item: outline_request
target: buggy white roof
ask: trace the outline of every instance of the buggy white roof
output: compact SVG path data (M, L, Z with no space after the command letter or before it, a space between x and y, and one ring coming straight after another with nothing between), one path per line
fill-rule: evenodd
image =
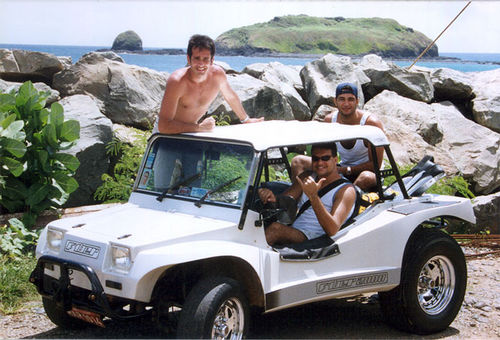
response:
M268 149L283 146L299 145L355 139L365 139L377 146L389 145L388 140L383 131L376 127L372 126L354 126L335 123L329 123L314 121L288 121L273 120L256 123L231 125L227 126L216 126L214 130L209 132L185 133L183 135L189 135L203 137L210 139L244 142L252 144L257 151L264 151Z

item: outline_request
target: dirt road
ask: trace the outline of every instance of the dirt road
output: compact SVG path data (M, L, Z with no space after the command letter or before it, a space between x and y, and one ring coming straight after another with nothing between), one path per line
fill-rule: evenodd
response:
M309 339L314 338L405 338L421 338L423 337L397 331L384 323L377 300L367 295L351 299L343 299L317 303L288 310L269 314L255 319L249 338ZM440 333L422 338L461 339L465 338L488 339L500 339L500 257L489 256L484 258L468 260L468 286L464 303L458 316L448 329ZM162 338L150 321L139 321L124 323L108 321L105 328L91 327L77 331L69 331L58 328L47 319L40 302L35 302L26 307L26 311L15 315L0 316L0 338L34 338L38 339L99 338Z

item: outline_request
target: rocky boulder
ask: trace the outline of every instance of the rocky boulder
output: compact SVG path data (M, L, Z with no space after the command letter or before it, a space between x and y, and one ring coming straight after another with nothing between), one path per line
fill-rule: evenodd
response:
M21 82L29 80L33 82L44 82L50 86L52 83L52 78L54 74L64 69L63 63L54 55L48 53L23 50L12 50L0 49L0 78L10 81Z
M475 73L472 80L473 92L475 96L472 102L473 106L472 111L474 119L477 123L489 128L494 131L500 133L500 69Z
M146 129L152 127L160 108L168 75L146 68L133 65L129 65L111 58L111 54L90 53L82 57L74 66L57 73L54 77L53 88L57 89L63 96L82 94L89 95L95 98L101 112L115 123Z
M431 102L434 97L434 89L429 74L422 72L415 72L409 71L394 64L385 62L382 58L376 55L367 55L361 59L359 66L365 74L369 77L370 82L363 84L363 91L366 95L367 101L375 96L384 90L388 90L393 91L404 97L424 102Z
M319 59L306 64L300 73L306 96L306 100L309 104L310 109L313 113L323 104L332 105L335 95L335 91L338 84L344 82L350 82L356 84L360 90L363 84L368 83L370 80L361 69L355 67L350 58L345 56L337 56L332 54L328 54ZM364 103L364 97L361 90L358 94L361 108Z
M112 50L118 51L122 50L129 51L143 51L142 45L142 41L138 34L132 30L128 30L119 34L115 39L112 46Z
M79 184L79 188L71 194L65 206L76 206L92 204L96 203L93 197L95 191L102 183L101 176L108 171L108 167L110 162L105 149L106 144L110 142L113 136L112 127L112 122L101 113L98 106L90 96L82 95L74 95L63 98L59 103L63 106L64 110L65 119L74 119L80 122L80 138L75 146L68 150L67 152L76 156L80 160L80 165L76 173L75 178Z
M307 104L296 89L302 87L302 80L301 82L299 71L292 67L284 65L278 62L271 62L267 64L261 64L265 67L260 68L260 63L255 69L261 69L262 72L254 71L252 67L246 68L250 75L258 75L257 78L274 86L278 91L282 93L291 107L293 112L294 118L302 121L311 119L311 113Z
M500 192L494 194L483 196L478 196L472 200L473 205L474 213L476 217L476 232L488 230L493 234L500 234Z
M292 108L284 97L275 87L270 84L245 74L235 75L228 75L228 80L231 87L238 95L247 114L251 117L265 117L266 120L276 119L283 120L294 120ZM211 104L208 110L208 114L215 114L220 117L228 115L233 123L239 121L235 114L231 109L228 103L219 94L215 101Z
M461 174L473 183L473 192L480 194L490 194L500 187L500 154L498 150L500 146L500 135L465 118L451 102L428 104L403 97L391 91L384 91L368 102L364 108L368 111L374 113L381 119L386 133L391 143L391 150L399 163L405 164L418 162L424 155L429 154L434 156L437 163L443 166L448 175Z

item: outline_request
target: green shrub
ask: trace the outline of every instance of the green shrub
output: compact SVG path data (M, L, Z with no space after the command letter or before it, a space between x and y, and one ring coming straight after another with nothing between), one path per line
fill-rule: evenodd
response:
M123 202L127 201L131 193L132 187L144 153L150 132L147 131L135 130L136 141L131 145L124 143L115 138L106 146L107 154L111 156L112 160L112 164L110 172L102 175L103 184L95 191L94 198L105 203Z
M52 103L50 110L45 106L49 92L38 92L29 80L22 85L17 93L0 94L0 119L4 134L8 129L7 141L2 140L0 155L10 153L10 157L2 157L2 168L0 168L0 175L3 179L0 187L1 205L11 212L24 212L22 219L23 223L28 227L33 225L39 213L45 210L60 206L65 203L71 193L78 188L78 184L73 177L79 165L78 159L74 156L60 151L66 150L73 146L79 138L80 127L78 120L64 120L63 107L58 103ZM24 153L21 144L26 148Z
M20 256L30 251L34 250L39 235L35 232L28 230L22 222L16 218L9 219L9 225L0 225L0 253L12 257Z
M28 281L31 272L36 265L36 261L33 255L26 255L13 258L6 255L0 255L0 313L7 314L13 313L19 310L25 302L39 299L35 286Z

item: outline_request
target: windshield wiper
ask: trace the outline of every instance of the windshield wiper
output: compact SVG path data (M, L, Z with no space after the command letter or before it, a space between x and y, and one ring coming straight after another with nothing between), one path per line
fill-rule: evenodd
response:
M174 190L178 188L183 185L185 185L200 177L201 176L201 172L199 172L194 175L171 186L165 189L157 198L158 201L161 202L163 201L169 191Z
M210 190L202 197L196 202L195 203L196 206L200 208L202 204L206 199L208 196L218 191L224 187L242 178L242 176L238 176L238 177L232 179L228 181L221 184L215 188L211 190Z

